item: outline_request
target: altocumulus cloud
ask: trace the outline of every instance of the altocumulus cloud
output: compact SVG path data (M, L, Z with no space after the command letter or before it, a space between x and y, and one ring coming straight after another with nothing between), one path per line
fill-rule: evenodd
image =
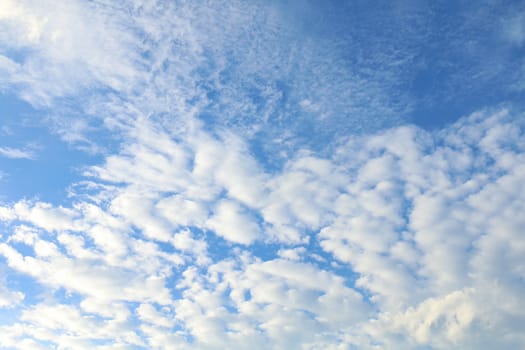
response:
M254 2L218 2L207 6L172 2L128 2L123 5L91 1L71 1L56 10L49 2L5 1L0 6L1 43L0 86L45 114L51 133L73 147L99 149L98 158L81 168L81 179L70 185L70 197L56 204L37 194L4 200L0 206L0 348L12 349L488 349L525 347L525 237L525 119L518 108L487 107L432 131L392 117L410 108L413 97L393 92L406 67L399 57L387 58L390 47L371 61L359 61L355 67L343 62L338 49L345 42L325 42L309 31L302 45L296 45L306 29L278 4L266 5ZM376 63L383 67L362 84L363 72ZM111 132L112 145L97 144L97 135ZM322 126L323 142L304 128ZM369 122L360 132L350 132L353 126ZM349 122L338 129L343 111ZM404 59L410 60L413 48L406 47ZM366 100L370 111L359 103Z

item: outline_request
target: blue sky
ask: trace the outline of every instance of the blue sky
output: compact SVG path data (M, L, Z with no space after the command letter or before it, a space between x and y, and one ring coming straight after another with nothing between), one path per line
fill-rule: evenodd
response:
M525 89L525 3L517 1L194 1L62 1L4 0L0 5L0 335L0 349L508 349L525 347L524 263L525 131L523 96Z

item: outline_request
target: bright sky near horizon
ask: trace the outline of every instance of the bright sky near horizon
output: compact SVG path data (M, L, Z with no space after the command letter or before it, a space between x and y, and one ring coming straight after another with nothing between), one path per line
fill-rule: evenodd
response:
M254 349L525 349L525 1L457 1L171 0L0 0L0 349Z

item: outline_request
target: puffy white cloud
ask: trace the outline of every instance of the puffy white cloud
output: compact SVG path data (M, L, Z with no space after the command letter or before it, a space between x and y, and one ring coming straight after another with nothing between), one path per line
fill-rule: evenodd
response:
M203 227L209 215L209 209L201 202L192 200L181 195L174 195L162 199L157 202L155 206L157 211L168 221L175 226L188 226Z
M252 243L260 235L260 229L254 218L236 202L224 200L219 202L214 209L213 214L207 222L207 226L217 234L227 240L235 243L248 244Z
M294 260L301 260L303 255L307 252L305 251L307 251L305 247L296 247L298 248L288 249L281 249L277 252L280 257L285 259Z
M20 318L22 322L10 327L3 327L3 341L0 345L24 350L28 344L34 344L37 349L39 344L57 344L62 348L87 349L102 343L111 342L113 348L127 348L145 345L124 320L105 320L93 314L83 312L74 306L68 305L47 304L43 303L26 310L22 314Z
M167 328L172 328L174 325L174 321L164 316L160 313L150 304L142 304L136 309L137 313L141 319L145 321L154 325Z
M55 208L50 203L38 202L33 205L31 203L24 201L20 201L13 206L14 214L21 220L30 222L39 227L45 230L50 231L70 230L81 229L80 227L76 227L75 219L76 211L71 209L60 207Z

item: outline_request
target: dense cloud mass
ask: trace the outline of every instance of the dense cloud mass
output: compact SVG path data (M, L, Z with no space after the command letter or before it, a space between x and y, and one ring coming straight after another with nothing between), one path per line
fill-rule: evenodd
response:
M347 14L356 27L329 26L339 16L333 4L326 5L325 17L312 16L319 8L307 1L297 8L284 2L142 2L68 1L56 6L47 1L2 1L0 7L0 88L35 108L29 123L44 124L53 136L94 158L79 168L80 178L69 185L69 197L55 203L33 192L22 198L0 198L0 349L516 349L525 346L525 214L525 118L518 107L487 106L436 129L407 122L407 115L426 99L404 91L420 55L416 47L437 34L408 29L407 23L423 27L434 8L407 4L392 7L383 24L376 17L378 8L354 9ZM498 35L502 47L521 47L525 34L516 14L499 13L504 28ZM36 161L40 148L30 143L20 148L0 144L0 156L13 161ZM471 66L479 85L495 82L490 78L507 72L481 63ZM443 36L467 35L472 28L483 28L484 5L456 34L443 29ZM451 93L464 75L449 72L451 77L436 96ZM511 83L513 91L521 91L519 77ZM367 14L367 21L357 22L359 10ZM375 39L367 46L362 43L367 35ZM403 27L399 37L390 32ZM381 24L388 30L374 32Z

